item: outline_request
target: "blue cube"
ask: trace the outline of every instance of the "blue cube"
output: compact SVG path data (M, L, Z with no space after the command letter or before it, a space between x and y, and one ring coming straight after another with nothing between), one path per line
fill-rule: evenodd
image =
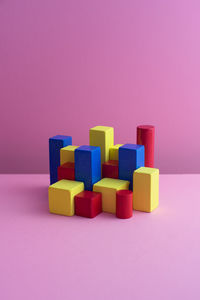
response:
M137 169L144 166L144 158L145 150L143 145L127 144L125 144L119 148L119 179L126 180L130 181L130 186L131 190L133 186L133 172Z
M87 146L83 145L85 146L80 146L79 148L75 149L75 180L79 181L84 182L85 190L90 190L91 192L93 188L93 184L97 182L101 179L101 152L100 147L91 146Z
M49 160L50 178L50 184L52 184L58 181L57 172L58 166L60 166L60 149L66 146L71 145L72 145L72 138L71 136L57 135L49 139Z

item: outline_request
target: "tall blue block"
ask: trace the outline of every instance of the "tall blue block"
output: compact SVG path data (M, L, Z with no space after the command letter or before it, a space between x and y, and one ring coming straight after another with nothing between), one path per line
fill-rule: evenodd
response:
M85 190L92 190L93 188L93 184L100 180L101 178L101 152L100 147L90 146L80 146L79 148L75 149L75 180L79 181L84 182Z
M126 180L130 181L130 187L132 190L133 184L133 174L134 170L135 170L143 166L144 166L144 158L145 150L143 145L127 144L125 144L119 148L119 179Z
M57 176L57 169L59 165L60 167L60 149L66 146L71 145L72 145L72 137L70 136L57 135L49 139L49 160L50 178L50 184L56 183L58 179Z

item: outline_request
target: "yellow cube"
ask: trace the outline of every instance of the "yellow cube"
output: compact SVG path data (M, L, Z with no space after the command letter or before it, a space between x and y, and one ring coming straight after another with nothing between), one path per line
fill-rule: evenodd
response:
M84 184L81 182L69 180L61 180L49 186L49 209L51 213L52 213L69 216L73 216L74 214L74 196L83 191L84 189Z
M119 147L123 146L123 144L117 144L112 146L111 146L109 150L109 160L118 160L118 157Z
M126 189L126 191L129 187L129 181L127 181L116 179L108 178L104 178L101 180L93 185L93 191L102 193L102 210L105 212L116 214L116 193L118 190L122 190Z
M90 145L93 146L99 146L101 149L101 163L105 163L104 162L109 160L109 149L114 143L114 129L111 127L101 126L97 126L95 127L90 129Z
M74 152L77 147L78 149L78 146L74 146L71 145L64 147L60 149L60 165L61 165L67 162L74 162Z
M159 202L159 170L154 168L142 167L134 171L133 176L133 209L146 212L150 212L152 211L158 206Z

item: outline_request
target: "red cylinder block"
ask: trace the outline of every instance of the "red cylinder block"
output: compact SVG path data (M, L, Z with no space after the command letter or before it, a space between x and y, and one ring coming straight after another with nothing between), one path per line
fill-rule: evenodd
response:
M125 219L132 217L133 211L133 192L129 190L118 190L116 194L116 215L118 218Z
M141 126L137 126L137 144L142 145L144 145L145 149L145 167L149 167L153 168L154 166L154 152L155 134L155 127L151 125L139 125Z

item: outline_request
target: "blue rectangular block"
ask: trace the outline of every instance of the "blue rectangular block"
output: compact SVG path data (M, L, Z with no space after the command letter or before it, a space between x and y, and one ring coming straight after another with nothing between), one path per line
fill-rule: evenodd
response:
M66 146L71 145L72 145L72 137L70 136L57 135L49 139L49 161L50 179L50 184L52 184L58 181L57 173L57 169L59 165L60 167L60 149Z
M130 187L132 190L133 184L133 174L134 170L135 170L143 166L144 166L144 158L145 150L143 145L127 144L125 144L119 148L119 179L126 180L130 181Z
M75 149L75 180L79 181L84 182L85 190L92 190L93 188L93 184L97 182L101 179L101 152L100 147L90 146L80 146L79 148Z

